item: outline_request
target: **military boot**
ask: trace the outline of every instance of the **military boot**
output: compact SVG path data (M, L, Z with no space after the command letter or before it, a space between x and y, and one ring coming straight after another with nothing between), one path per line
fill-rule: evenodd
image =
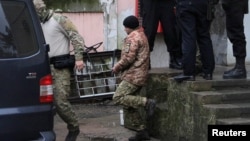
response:
M171 53L170 52L170 57L169 68L181 70L182 68L181 58L180 57L176 57L178 56L173 54Z
M69 131L68 135L66 137L65 141L76 141L78 134L79 136L80 130L79 129L74 131Z
M235 71L236 67L235 65L234 68L231 69L224 72L224 74L228 74L232 72L233 71Z
M236 57L236 63L234 68L230 70L224 72L223 77L225 79L243 79L247 77L247 75L245 65L245 59L239 58L241 59L237 59Z
M129 138L128 140L131 141L139 141L150 140L150 137L146 129L144 129L142 130L137 132L135 136Z

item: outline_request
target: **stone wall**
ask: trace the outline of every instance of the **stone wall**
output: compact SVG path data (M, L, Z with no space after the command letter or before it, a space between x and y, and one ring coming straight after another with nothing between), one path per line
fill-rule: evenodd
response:
M207 84L203 86L201 85L197 87L191 83L177 83L169 78L176 74L173 72L167 73L167 69L154 69L156 70L151 70L147 85L142 89L141 95L156 99L157 101L157 107L154 116L147 122L147 126L152 136L161 140L162 141L205 141L207 138L207 124L214 124L213 114L205 110L202 106L202 101L193 96L192 92L199 89L200 90L208 88Z

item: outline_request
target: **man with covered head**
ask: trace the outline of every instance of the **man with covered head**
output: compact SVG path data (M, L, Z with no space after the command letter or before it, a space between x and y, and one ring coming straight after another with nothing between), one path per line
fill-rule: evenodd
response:
M58 60L62 59L61 56L67 56L70 52L70 42L74 48L75 58L75 63L74 67L78 70L82 70L85 65L83 61L83 53L84 41L82 37L78 32L76 28L72 22L66 17L60 14L52 12L53 10L46 9L46 6L43 0L33 0L39 19L40 19L46 42L50 45L49 57ZM77 117L75 113L72 109L72 107L67 98L70 93L70 72L72 68L68 67L61 68L57 68L55 64L51 63L51 69L53 78L54 86L54 95L56 110L58 114L63 120L67 125L69 131L66 137L65 141L75 141L80 131L79 129L79 125Z
M138 133L134 136L129 138L129 141L139 141L151 139L146 128L144 121L139 112L139 108L141 107L145 108L147 115L147 119L153 115L154 109L156 105L155 100L145 97L139 96L141 88L145 85L148 77L149 57L150 52L147 38L143 31L140 28L138 19L132 15L125 18L123 22L124 27L128 37L125 38L123 48L122 46L121 58L114 66L111 70L115 73L121 72L121 82L118 87L113 97L114 104L118 104L123 106L124 114L125 114L125 127L134 130ZM126 124L129 121L129 125Z

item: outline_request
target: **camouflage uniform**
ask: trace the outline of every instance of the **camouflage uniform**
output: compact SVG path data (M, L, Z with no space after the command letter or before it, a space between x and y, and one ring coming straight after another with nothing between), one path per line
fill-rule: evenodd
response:
M141 87L128 82L123 80L119 85L119 86L116 91L113 99L116 104L120 104L123 105L124 117L124 127L134 130L139 131L145 129L145 126L144 119L140 113L140 109L139 108L144 106L146 102L146 98L144 97L138 96L140 92Z
M69 131L77 130L79 127L79 125L77 117L75 113L72 109L71 105L67 99L71 91L70 90L70 76L71 74L69 68L61 69L56 69L55 70L53 66L51 67L54 83L54 90L55 104L57 111L58 114L67 124ZM71 42L74 49L75 55L76 60L82 60L83 58L82 52L83 50L83 45L84 43L82 38L78 33L72 22L64 16L57 14L55 14L51 17L54 18L59 23L64 30L65 35ZM46 39L46 35L45 33L45 37ZM50 47L53 48L53 46Z
M139 108L145 106L147 99L148 98L144 97L138 96L141 88L146 82L148 76L149 58L149 48L147 39L144 33L139 29L135 29L126 37L124 41L124 45L122 49L121 58L115 65L112 69L118 72L122 72L121 79L122 81L116 91L113 97L115 104L119 104L124 106L125 122L125 127L135 130L139 131L145 128L144 120L139 113ZM129 121L131 126L126 126Z
M78 60L83 60L83 51L84 41L80 34L78 33L76 28L70 20L66 17L60 14L55 13L51 10L46 10L46 7L43 2L44 1L34 0L35 7L39 17L41 21L41 26L42 26L46 41L50 46L49 57L55 57L60 55L69 54L70 52L69 48L70 43L73 45L76 62ZM70 68L56 69L51 64L51 69L53 78L54 94L55 104L58 115L67 123L67 127L69 131L74 131L79 130L79 125L77 117L75 113L72 109L71 105L67 99L71 91L70 90Z
M53 65L51 65L51 69L53 77L53 84L55 104L58 115L63 119L63 121L67 123L67 128L71 131L76 130L79 126L77 117L75 113L72 109L72 107L68 100L67 99L71 91L70 90L70 80L69 82L70 76L70 70L68 69L55 69Z

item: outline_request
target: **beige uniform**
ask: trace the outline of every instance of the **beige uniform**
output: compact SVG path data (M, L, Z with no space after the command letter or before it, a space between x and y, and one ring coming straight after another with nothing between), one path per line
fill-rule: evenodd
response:
M53 15L46 22L42 23L42 26L46 41L50 46L49 57L53 57L68 54L70 53L70 42L74 48L75 58L77 60L83 60L83 51L84 41L80 34L77 32L76 28L70 20L66 17L60 14L52 13ZM70 131L78 130L79 126L78 120L76 114L72 109L71 105L67 99L71 92L70 87L70 78L71 72L70 68L56 69L51 64L51 69L53 78L54 94L55 104L58 115L66 122L69 130Z

